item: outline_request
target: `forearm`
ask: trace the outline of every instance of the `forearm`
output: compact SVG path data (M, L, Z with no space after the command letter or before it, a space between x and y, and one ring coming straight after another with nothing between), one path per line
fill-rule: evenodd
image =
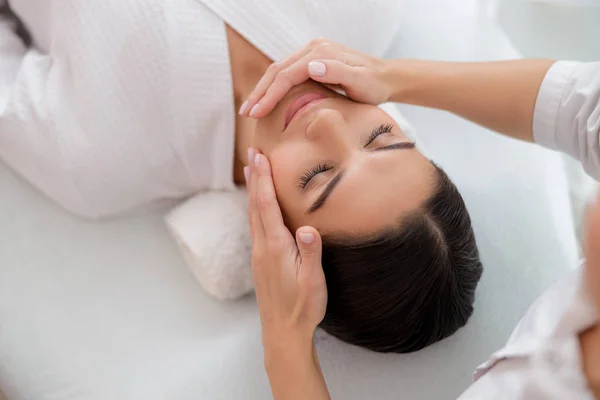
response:
M581 348L583 360L583 368L590 388L597 399L600 399L600 345L600 326L596 326L581 334L580 337Z
M316 350L311 340L298 344L282 345L265 348L265 366L269 378L274 399L279 400L329 400L330 396L321 370Z
M388 66L388 79L393 85L391 101L435 108L451 112L488 128L512 137L533 142L532 126L535 105L540 86L553 61L549 60L523 60L496 62L474 63L442 62L409 60L392 60Z

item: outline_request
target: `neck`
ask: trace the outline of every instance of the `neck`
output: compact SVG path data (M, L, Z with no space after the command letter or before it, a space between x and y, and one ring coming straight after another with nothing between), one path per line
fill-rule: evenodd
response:
M247 149L253 144L253 134L255 130L256 120L249 118L240 117L237 113L242 104L248 97L271 63L269 59L234 30L227 26L227 36L228 42L233 86L236 117L236 124L234 158L234 181L239 184L244 184L243 167L247 165Z

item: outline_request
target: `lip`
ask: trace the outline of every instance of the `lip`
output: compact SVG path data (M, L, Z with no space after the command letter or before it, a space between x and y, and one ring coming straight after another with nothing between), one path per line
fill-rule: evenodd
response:
M301 96L290 104L286 112L285 117L285 128L295 119L307 111L310 107L323 100L327 98L327 96L321 93L315 92L311 92Z

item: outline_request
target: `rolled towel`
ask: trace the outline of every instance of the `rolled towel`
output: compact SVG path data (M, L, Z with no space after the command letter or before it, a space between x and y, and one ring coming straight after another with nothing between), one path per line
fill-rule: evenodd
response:
M245 188L230 192L209 192L198 194L177 207L165 217L166 223L179 247L188 266L202 287L211 295L221 300L236 299L253 291L251 264L251 256L252 252L250 234L247 219L247 194Z

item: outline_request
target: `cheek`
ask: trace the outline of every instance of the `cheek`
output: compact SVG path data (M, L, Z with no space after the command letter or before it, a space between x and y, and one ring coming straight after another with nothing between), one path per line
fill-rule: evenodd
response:
M266 155L270 157L270 153L278 146L281 139L281 132L276 129L272 120L269 116L258 120L253 120L254 124L253 131L253 146L258 149L259 149Z
M273 178L278 197L281 197L280 202L286 198L287 198L294 181L293 177L294 175L293 171L295 162L293 153L283 151L279 148L273 151L268 155L272 170Z

